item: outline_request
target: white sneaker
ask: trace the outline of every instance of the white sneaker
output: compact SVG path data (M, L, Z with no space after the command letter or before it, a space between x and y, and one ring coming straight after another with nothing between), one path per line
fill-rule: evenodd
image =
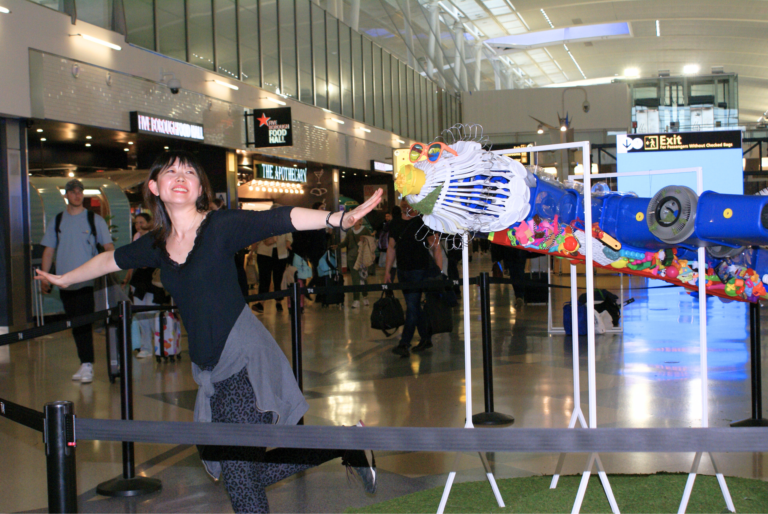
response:
M136 355L136 357L140 359L150 357L152 356L152 353L148 351L141 349Z
M93 378L93 372L92 363L83 363L77 372L72 376L72 380L76 381L80 381L84 383L92 382Z
M360 304L361 303L357 300L356 300L352 303L351 307L355 309L359 308Z
M367 298L364 298L363 301L363 305L367 307L368 305L369 307L369 302Z

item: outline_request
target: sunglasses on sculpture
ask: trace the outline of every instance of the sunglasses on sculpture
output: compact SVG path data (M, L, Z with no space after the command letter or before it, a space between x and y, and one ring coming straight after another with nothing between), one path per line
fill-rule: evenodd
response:
M451 148L447 145L441 142L436 142L428 145L421 143L415 143L411 146L409 156L410 161L414 163L420 160L424 156L429 162L433 163L437 162L440 158L444 150L456 156L458 155L456 151Z

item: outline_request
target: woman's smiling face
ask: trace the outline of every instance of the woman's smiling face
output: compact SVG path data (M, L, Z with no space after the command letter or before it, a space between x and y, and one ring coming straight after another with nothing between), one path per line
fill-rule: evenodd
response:
M166 204L185 204L190 203L194 204L198 198L202 193L202 187L200 179L195 169L191 165L183 164L179 159L158 173L157 180L150 180L149 185L150 191L159 197Z

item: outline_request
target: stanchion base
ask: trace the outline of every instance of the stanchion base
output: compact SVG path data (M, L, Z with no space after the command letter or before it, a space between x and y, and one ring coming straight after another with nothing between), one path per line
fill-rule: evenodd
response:
M730 426L733 427L768 427L768 420L761 418L758 419L751 418L740 421L731 423Z
M162 486L161 481L157 479L144 477L138 477L127 479L120 477L97 485L97 494L104 496L117 497L129 497L145 495L161 490Z
M514 417L502 413L492 412L483 412L472 416L473 425L478 426L504 426L513 424L515 420Z

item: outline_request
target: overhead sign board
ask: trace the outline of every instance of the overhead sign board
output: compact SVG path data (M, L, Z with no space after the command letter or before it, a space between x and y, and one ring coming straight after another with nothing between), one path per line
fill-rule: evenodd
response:
M371 171L392 174L394 169L393 165L383 162L371 160Z
M200 141L204 141L204 126L199 124L155 115L136 111L130 112L130 120L131 132L135 133L144 134L158 135L186 140Z
M742 148L741 131L712 131L705 132L666 133L652 134L625 134L616 136L618 153L633 153L667 151L738 149Z
M292 136L292 119L290 106L270 109L255 109L250 113L245 113L246 125L246 134L253 134L253 141L248 136L246 144L261 148L291 146L293 145ZM248 126L250 123L252 127Z
M531 143L523 143L514 145L507 149L505 149L509 151L502 154L503 155L519 162L523 165L529 165L531 160L530 152L523 150L534 145Z
M258 178L269 180L275 180L291 182L304 183L307 179L307 168L289 167L282 166L271 164L256 164L256 170Z

